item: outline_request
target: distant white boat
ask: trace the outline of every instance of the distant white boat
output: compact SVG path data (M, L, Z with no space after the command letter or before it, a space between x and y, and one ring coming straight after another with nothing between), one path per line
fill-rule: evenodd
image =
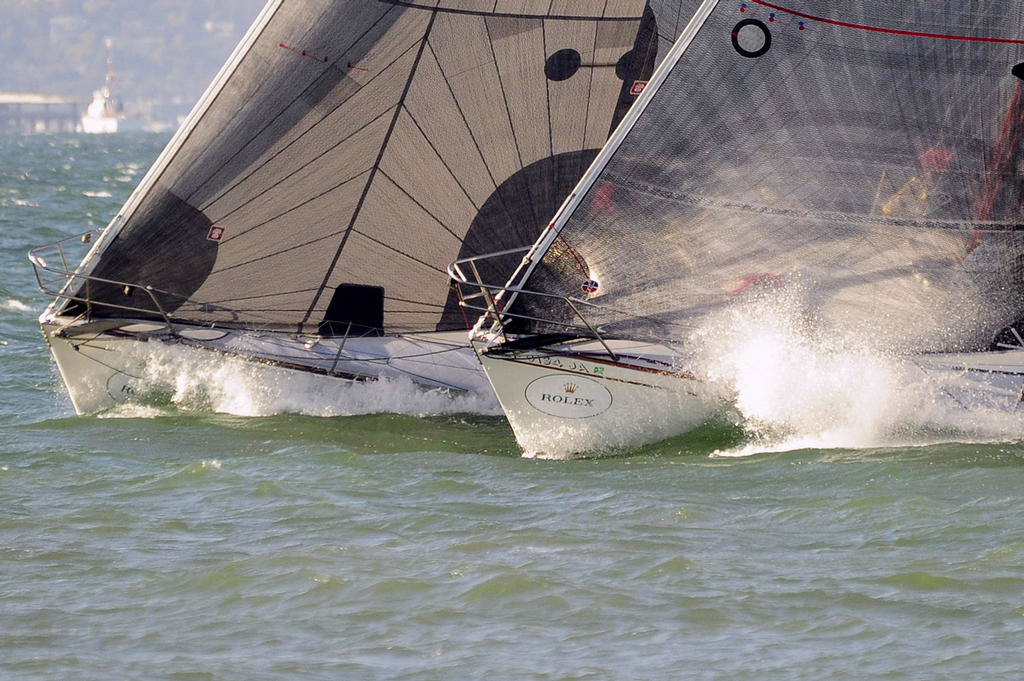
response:
M112 53L111 54L112 42L108 37L105 42L108 54L107 59L107 70L104 85L93 93L93 97L81 119L81 131L90 134L111 134L123 129L127 121L121 101L114 93L114 77Z
M106 86L94 92L92 100L88 106L85 114L81 119L81 128L83 132L91 134L117 133L119 129L120 114L117 108L110 87Z
M148 369L169 357L244 359L269 389L298 374L327 392L348 381L403 377L425 387L493 394L468 344L466 319L446 272L447 263L498 243L515 248L533 242L629 107L678 32L679 2L565 0L558 3L505 3L440 0L405 2L271 0L133 195L78 261L66 241L35 249L31 255L42 289L57 296L39 321L79 414L159 389ZM511 272L514 260L495 265Z

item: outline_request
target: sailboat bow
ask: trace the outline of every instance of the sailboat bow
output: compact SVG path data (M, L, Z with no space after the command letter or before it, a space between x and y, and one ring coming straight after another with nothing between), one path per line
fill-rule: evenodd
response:
M703 2L631 111L510 278L503 281L474 276L481 264L471 259L453 264L452 273L463 281L466 304L484 313L474 331L475 345L524 450L560 456L630 447L684 431L737 402L737 377L723 370L730 351L767 330L784 329L799 347L908 362L917 369L939 365L1001 377L1020 388L1024 356L1009 330L1024 316L1024 260L1021 69L1024 52L1024 8L1008 2L983 7L944 0L914 4L860 0L827 7L800 1L727 3ZM594 397L573 402L592 385ZM991 361L990 347L1009 353Z

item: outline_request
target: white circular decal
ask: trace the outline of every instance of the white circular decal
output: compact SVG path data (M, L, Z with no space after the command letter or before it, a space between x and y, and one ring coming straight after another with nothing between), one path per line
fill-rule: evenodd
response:
M127 374L120 372L116 372L108 378L106 386L108 394L115 402L122 402L131 398L135 395L135 379Z
M734 49L743 56L749 58L757 58L766 53L771 48L771 33L764 23L756 19L748 18L738 22L733 29L731 38Z
M611 406L612 396L608 389L593 379L569 374L548 375L534 380L525 388L525 396L530 405L539 410L550 415L566 418L587 418L603 413Z

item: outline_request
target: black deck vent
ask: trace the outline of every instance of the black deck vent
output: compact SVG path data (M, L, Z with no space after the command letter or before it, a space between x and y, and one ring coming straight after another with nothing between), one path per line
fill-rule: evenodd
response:
M377 286L343 283L336 288L324 317L318 328L318 333L322 336L383 336L384 300L384 287Z

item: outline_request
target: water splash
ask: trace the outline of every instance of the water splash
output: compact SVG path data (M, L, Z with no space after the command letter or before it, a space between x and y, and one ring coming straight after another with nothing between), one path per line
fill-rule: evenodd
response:
M16 299L9 299L4 301L0 306L3 310L18 312L31 312L34 310L30 306Z
M142 374L132 385L150 387L134 401L168 403L180 410L223 413L239 416L266 416L289 413L317 416L343 416L376 413L390 413L419 416L461 413L497 414L501 411L493 396L473 393L457 393L444 389L428 389L406 378L391 378L369 381L356 381L307 374L181 346L164 346L159 353L147 353L145 348L139 349ZM114 409L111 414L137 416L140 412L134 407Z
M757 296L712 318L695 336L697 367L704 377L730 395L739 421L752 438L748 444L719 456L745 456L758 452L819 448L869 448L896 445L921 445L950 440L993 441L1024 434L1024 416L1011 413L1004 406L973 404L953 397L945 378L925 373L911 360L886 351L884 345L867 330L859 335L824 329L804 317L795 293L775 292L770 295Z

